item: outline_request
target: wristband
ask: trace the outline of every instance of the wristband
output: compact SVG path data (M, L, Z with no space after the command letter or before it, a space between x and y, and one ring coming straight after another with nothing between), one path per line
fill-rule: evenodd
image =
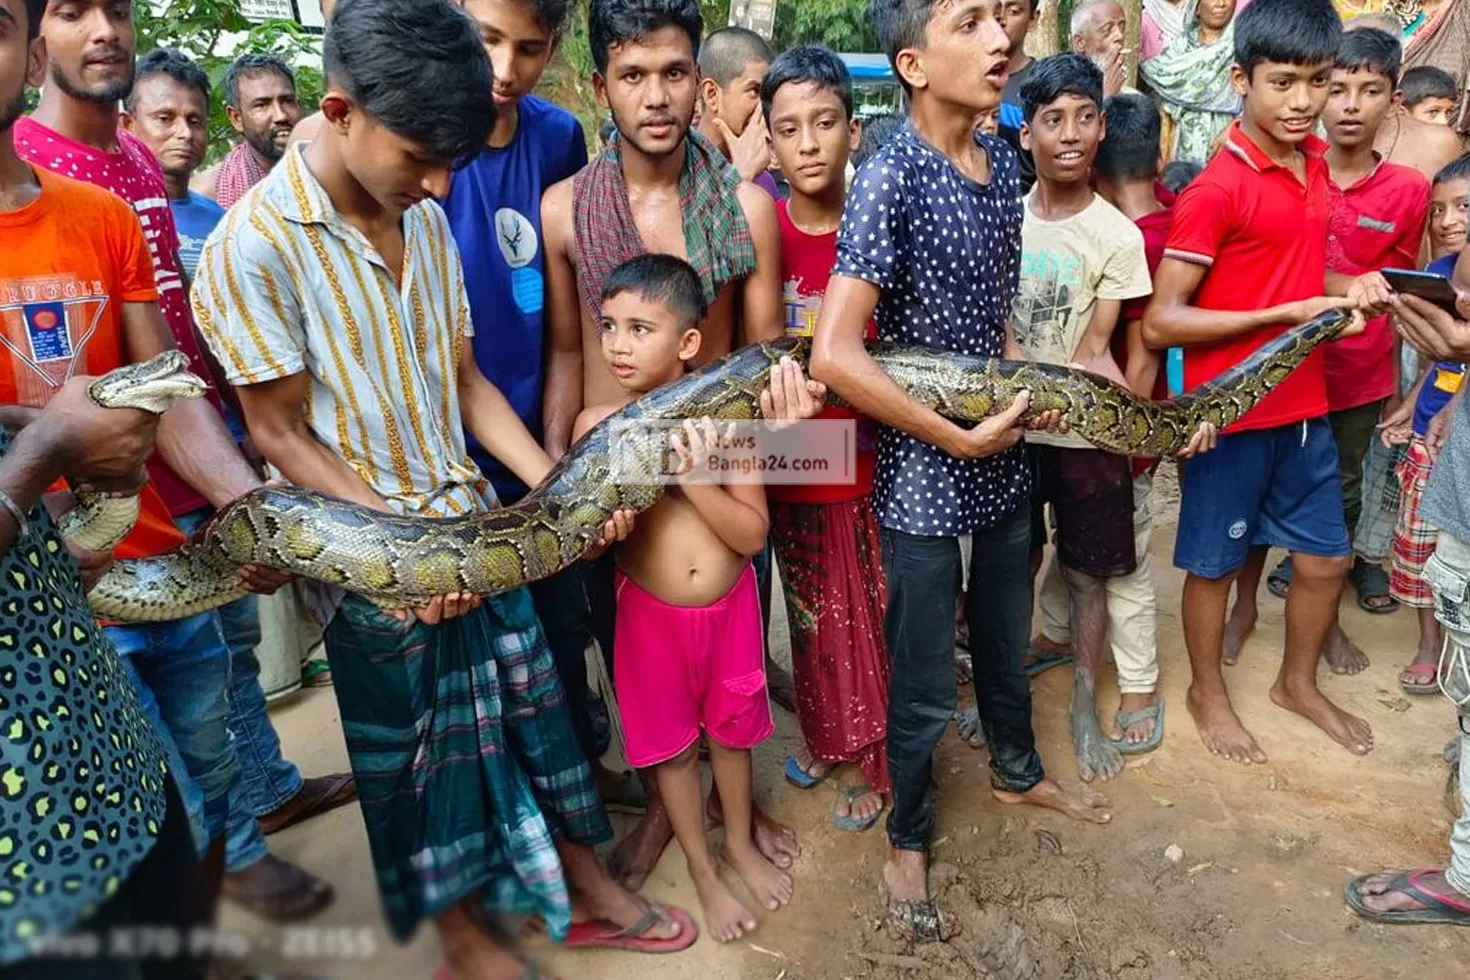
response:
M0 490L0 506L10 513L17 525L17 539L27 536L29 528L28 521L25 513L11 496L3 490Z

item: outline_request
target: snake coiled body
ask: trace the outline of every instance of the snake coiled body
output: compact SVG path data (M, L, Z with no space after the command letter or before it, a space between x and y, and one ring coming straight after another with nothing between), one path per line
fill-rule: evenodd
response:
M515 505L472 516L444 519L402 518L300 489L260 489L226 506L183 547L155 558L118 562L90 594L96 613L122 621L168 621L212 608L242 595L236 568L246 564L264 565L327 582L386 606L422 606L433 596L456 592L495 594L553 574L585 555L614 510L645 511L660 498L664 487L651 480L617 480L614 451L650 461L666 448L667 430L636 423L708 416L717 420L755 420L771 368L785 355L805 359L806 341L787 339L746 347L626 406L584 436L536 489ZM1072 429L1100 448L1131 456L1167 456L1181 451L1204 421L1224 428L1250 410L1320 344L1342 332L1349 317L1334 310L1277 337L1241 364L1179 399L1152 403L1101 377L1061 367L964 355L878 342L868 347L883 370L915 399L949 418L976 422L1006 409L1023 389L1031 393L1030 415L1058 409Z

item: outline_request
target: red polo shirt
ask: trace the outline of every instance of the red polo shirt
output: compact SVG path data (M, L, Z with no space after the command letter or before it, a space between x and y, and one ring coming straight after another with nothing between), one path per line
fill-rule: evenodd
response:
M1222 149L1182 193L1175 207L1165 256L1208 268L1192 302L1200 309L1250 311L1323 295L1330 195L1325 141L1309 135L1300 147L1306 159L1305 184L1290 169L1274 163L1243 132L1239 121L1231 125ZM1273 428L1321 416L1328 412L1323 352L1320 348L1227 432ZM1282 323L1217 343L1190 346L1184 352L1185 390L1190 390L1240 363L1290 326Z
M1345 189L1330 182L1331 205L1327 243L1327 267L1337 272L1354 276L1387 268L1416 269L1427 218L1431 184L1417 169L1380 161L1370 173ZM1325 370L1330 411L1337 412L1385 399L1394 393L1394 362L1395 335L1388 314L1369 320L1363 333L1325 346Z

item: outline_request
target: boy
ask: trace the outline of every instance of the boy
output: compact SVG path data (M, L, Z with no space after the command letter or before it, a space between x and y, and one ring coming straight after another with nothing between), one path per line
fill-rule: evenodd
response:
M1372 27L1343 33L1322 119L1331 145L1326 157L1329 168L1331 201L1327 254L1328 268L1350 275L1390 268L1415 268L1423 238L1429 203L1429 182L1414 169L1383 161L1373 148L1374 140L1392 104L1402 49L1397 38ZM1398 341L1387 314L1371 319L1362 334L1331 345L1324 354L1330 420L1337 448L1347 530L1355 537L1363 510L1365 473L1364 462L1369 456L1378 423L1398 406L1389 402L1398 390ZM1361 609L1371 613L1390 613L1396 608L1383 567L1357 554L1348 575ZM1334 621L1323 656L1336 674L1358 673L1368 666L1368 659ZM1254 612L1247 581L1242 582L1241 600L1232 616L1232 634L1241 636L1253 626ZM1289 578L1291 573L1278 566L1275 576Z
M1432 185L1429 218L1429 233L1432 259L1460 253L1466 245L1467 209L1470 205L1470 153L1456 159L1436 174Z
M994 16L997 4L980 0L871 0L876 32L909 98L909 121L865 163L853 187L839 233L838 258L814 336L813 375L830 384L853 408L883 425L874 492L890 599L884 630L893 658L887 745L895 799L888 821L890 849L883 873L894 925L916 939L937 940L946 932L927 888L927 853L934 828L933 752L955 708L954 597L961 578L959 537L973 535L966 619L986 627L971 636L977 698L990 745L993 793L1002 803L1050 806L1078 819L1107 823L1106 801L1091 791L1069 792L1045 776L1035 744L1028 681L1022 669L1031 616L1029 475L1020 441L1029 398L1022 393L1005 413L971 428L960 427L914 402L876 367L863 344L874 311L880 338L985 356L1018 355L1008 324L1019 270L1021 210L1015 153L1000 139L975 133L975 116L998 103L1006 78L1009 42ZM1059 415L1045 412L1033 424L1057 429Z
M1433 66L1423 65L1404 72L1402 83L1402 104L1412 118L1431 125L1452 126L1459 93L1455 78L1445 71Z
M1091 187L1090 173L1104 129L1102 71L1083 55L1061 54L1036 62L1020 92L1025 118L1021 139L1036 163L1037 183L1025 202L1020 288L1011 319L1013 335L1027 357L1047 364L1079 364L1104 375L1122 377L1109 352L1122 302L1148 295L1150 288L1143 239L1139 230ZM1097 718L1095 683L1109 626L1106 607L1107 580L1137 573L1131 464L1129 458L1097 450L1079 436L1035 433L1029 437L1038 485L1032 494L1033 553L1045 547L1044 504L1052 504L1056 528L1057 560L1069 591L1075 670L1071 717L1074 746L1082 779L1111 778L1122 769L1122 754L1103 734ZM1157 678L1153 649L1148 649L1143 663L1119 662L1120 686L1127 694L1151 694ZM1116 636L1123 624L1112 624Z
M639 517L637 531L617 549L616 680L628 761L638 769L655 768L659 790L701 901L710 935L727 943L755 929L756 919L721 880L706 837L698 752L701 732L707 736L711 765L723 805L726 859L764 908L775 911L790 901L793 881L765 858L753 843L750 751L774 731L764 676L764 636L752 558L765 548L768 523L764 488L757 482L722 483L707 465L716 448L713 422L688 422L669 441L681 460L678 480L655 506ZM614 402L585 409L577 419L574 440L638 397L682 377L698 350L705 305L698 276L685 261L665 254L647 254L616 267L604 279L599 330L603 357L625 393Z
M1228 130L1224 146L1175 204L1173 226L1144 323L1144 338L1152 347L1184 346L1185 387L1191 388L1229 368L1285 329L1333 308L1376 307L1389 293L1379 275L1353 280L1327 270L1328 219L1331 199L1325 144L1311 134L1326 100L1342 28L1329 0L1255 0L1237 19L1232 84L1244 96L1244 116ZM1187 572L1181 612L1193 676L1187 703L1209 750L1238 763L1263 763L1266 757L1231 707L1220 664L1229 588L1242 566L1264 562L1265 548L1274 544L1294 552L1296 580L1287 598L1287 641L1283 665L1270 694L1277 705L1305 716L1353 753L1366 754L1373 746L1370 726L1328 701L1316 687L1315 667L1331 626L1351 550L1345 523L1321 357L1316 353L1219 439L1218 449L1187 463L1174 563Z
M889 657L882 633L885 598L877 526L870 500L874 459L870 440L859 438L856 481L848 485L773 485L767 488L773 544L787 598L799 719L805 744L787 763L787 780L804 789L814 786L840 764L853 764L858 771L839 793L831 817L839 829L866 830L876 822L890 784L885 750ZM791 198L777 205L782 237L782 267L788 335L811 336L836 254L837 234L845 199L844 169L861 139L861 124L853 118L852 82L845 64L831 50L815 45L792 48L778 57L767 73L761 96L776 158L790 182ZM820 418L857 420L851 409L832 406Z
M1019 90L1035 61L1025 50L1025 39L1037 25L1040 12L1040 0L1003 0L998 20L1008 39L1007 81L999 104L984 115L995 115L999 133L1017 153L1020 164L1022 193L1028 193L1035 180L1035 171L1029 154L1021 147L1020 130L1024 120L1020 103ZM985 130L994 135L998 130Z
M698 62L700 70L700 116L696 125L699 131L732 160L741 177L761 187L775 200L780 200L777 185L769 172L771 153L767 121L761 111L761 86L773 57L770 47L760 35L741 27L727 27L712 32L700 46Z

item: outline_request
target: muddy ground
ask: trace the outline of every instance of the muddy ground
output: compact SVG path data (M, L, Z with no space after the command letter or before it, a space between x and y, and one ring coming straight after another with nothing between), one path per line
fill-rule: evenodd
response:
M751 940L724 947L704 938L688 953L659 959L620 953L565 953L534 943L526 951L570 980L845 980L1284 980L1470 977L1470 929L1374 926L1354 919L1342 905L1342 886L1352 876L1382 867L1431 864L1444 861L1451 819L1441 800L1447 772L1440 753L1454 729L1453 709L1440 698L1405 698L1394 681L1412 653L1416 628L1410 611L1372 617L1344 598L1343 623L1374 661L1359 677L1322 676L1327 693L1374 724L1377 745L1370 757L1355 758L1266 698L1282 642L1282 603L1264 595L1262 623L1228 678L1240 713L1271 758L1267 765L1243 769L1215 759L1202 748L1183 704L1188 672L1177 615L1182 578L1170 565L1176 507L1165 504L1154 540L1167 740L1104 787L1116 809L1111 827L1083 826L1043 811L1003 807L990 797L983 756L949 736L937 755L938 818L933 885L961 932L946 944L914 948L885 928L877 882L884 851L882 828L857 837L829 825L830 790L798 792L780 780L780 764L798 737L794 719L778 711L778 735L757 752L757 793L768 810L797 829L805 843L792 906L765 916ZM332 908L301 930L273 930L236 909L226 910L223 927L248 939L252 950L241 971L287 970L304 976L428 980L441 960L437 941L427 928L404 947L391 942L382 927L360 815L354 806L273 838L274 850L335 882L340 896ZM311 775L346 765L331 692L317 691L281 706L273 713L287 751ZM1036 681L1035 722L1048 770L1064 780L1076 779L1065 716L1072 671L1061 667ZM697 909L677 848L670 847L644 894ZM1109 676L1100 697L1109 712L1117 698ZM778 620L772 640L785 655L784 626Z

